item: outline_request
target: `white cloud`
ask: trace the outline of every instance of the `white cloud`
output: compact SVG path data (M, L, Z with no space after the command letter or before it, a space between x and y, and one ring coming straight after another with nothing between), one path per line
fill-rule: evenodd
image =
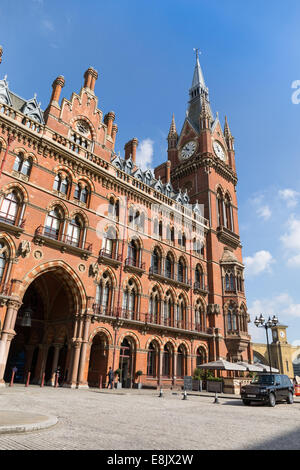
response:
M245 272L246 276L255 276L265 271L270 272L271 268L271 264L275 262L275 261L270 252L265 250L262 250L255 253L253 257L249 256L244 258L244 262L246 267Z
M268 205L264 205L260 207L259 207L256 212L257 212L258 216L264 219L264 220L268 220L271 217L272 213Z
M287 231L284 235L280 237L284 247L286 248L287 252L290 252L290 256L287 259L287 264L292 267L300 266L300 220L292 216L287 223Z
M42 23L42 27L46 30L50 32L53 32L55 30L54 26L52 22L48 20L43 20Z
M297 191L290 189L283 189L285 190L280 190L278 193L280 198L286 201L287 207L291 207L292 208L296 206L298 202L298 198L300 195Z
M141 167L144 171L145 170L149 168L152 168L153 159L153 155L154 151L153 150L154 142L149 138L148 138L141 141L137 149L136 156L136 161L137 165Z

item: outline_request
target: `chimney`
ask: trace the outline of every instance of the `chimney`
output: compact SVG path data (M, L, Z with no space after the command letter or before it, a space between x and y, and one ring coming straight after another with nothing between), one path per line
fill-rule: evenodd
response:
M84 88L89 88L94 93L95 83L98 77L98 72L92 67L90 67L84 74Z
M169 159L166 163L166 183L170 183L171 179L171 162Z
M110 136L112 136L112 128L115 117L115 113L112 111L110 111L110 112L106 114L104 118L104 122L107 126L107 134Z
M50 103L56 102L54 103L59 104L59 100L62 88L64 87L65 81L64 77L62 76L58 76L53 82L52 87L53 89L51 98Z
M136 151L138 144L138 140L137 138L133 138L133 139L126 143L124 147L125 153L125 158L126 160L131 157L129 156L131 155L133 163L135 164L136 160Z
M1 45L0 47L0 65L2 61L2 59L3 49Z

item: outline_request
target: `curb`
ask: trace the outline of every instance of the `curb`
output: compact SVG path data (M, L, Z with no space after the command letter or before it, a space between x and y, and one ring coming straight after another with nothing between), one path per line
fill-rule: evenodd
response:
M34 417L42 420L40 421L26 423L22 422L22 418L26 417L26 419L30 418L30 413L20 413L19 423L13 424L0 425L0 434L17 433L22 433L40 430L49 428L56 425L58 421L58 418L54 416L34 415ZM15 420L16 413L14 413L14 418ZM8 414L9 418L9 412L5 412Z

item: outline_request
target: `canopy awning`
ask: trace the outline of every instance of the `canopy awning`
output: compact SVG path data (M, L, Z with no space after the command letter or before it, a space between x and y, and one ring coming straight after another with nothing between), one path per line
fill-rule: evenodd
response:
M246 367L242 365L237 363L233 363L222 359L218 359L220 360L210 362L203 364L199 365L197 368L216 370L239 371L246 371L247 369Z
M247 371L252 372L261 372L262 370L263 369L256 364L250 364L246 362L240 361L236 364L239 364L245 367L246 367Z
M270 372L270 366L266 364L259 363L255 363L255 366L259 368L260 370L260 372ZM271 367L271 372L276 373L280 372L279 371L278 369Z

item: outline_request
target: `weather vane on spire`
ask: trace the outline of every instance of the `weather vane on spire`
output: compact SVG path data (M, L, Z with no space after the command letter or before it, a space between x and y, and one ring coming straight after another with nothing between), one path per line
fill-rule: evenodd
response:
M193 52L194 50L196 54L196 59L200 58L199 57L199 54L201 54L201 52L199 48L193 48Z

